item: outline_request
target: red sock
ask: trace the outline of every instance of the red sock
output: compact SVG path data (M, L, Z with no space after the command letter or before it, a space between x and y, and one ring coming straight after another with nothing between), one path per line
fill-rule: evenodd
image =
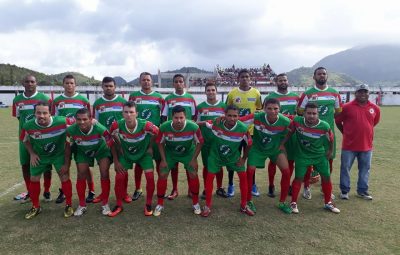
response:
M51 171L50 174L45 174L43 175L44 179L44 192L48 192L50 191L51 183Z
M143 170L139 164L135 164L134 172L135 186L136 190L140 189L141 187L141 181Z
M212 199L213 185L214 177L217 175L213 173L208 173L207 176L206 184L205 188L206 196L206 206L210 208L211 208L212 203Z
M292 198L291 202L295 202L297 203L298 194L299 194L301 187L301 181L297 179L294 179L292 183Z
M310 184L311 174L313 170L313 166L309 166L308 168L307 166L307 170L306 173L304 177L304 187L310 187Z
M188 183L189 181L189 189L192 195L192 203L193 205L198 204L199 200L198 196L199 192L199 188L200 184L199 183L199 179L197 175L195 178L189 178Z
M116 173L115 178L115 184L114 188L116 199L116 205L122 207L122 200L124 197L126 193L125 186L126 179L125 175L126 176L125 172L121 173Z
M294 171L294 160L288 160L290 173L290 177L291 177Z
M285 202L286 198L288 194L290 183L290 169L288 168L286 169L281 170L282 177L281 178L281 187L280 202Z
M26 189L29 193L30 183L30 177L24 177L24 181L26 186Z
M247 177L247 201L251 201L252 199L252 192L253 181L253 177L255 173L256 169L253 167L247 167L246 173Z
M243 209L246 205L247 199L247 175L245 171L241 172L238 172L239 182L240 186L241 198L241 206Z
M28 189L30 197L32 202L32 206L35 208L39 208L40 206L39 202L40 188L40 182L41 181L37 182L30 181L30 184Z
M127 196L128 196L128 191L127 193L128 185L128 180L129 176L128 175L128 171L125 171L124 180L124 197Z
M79 205L82 206L86 206L85 198L86 184L86 180L84 179L78 179L76 182L76 188L79 200Z
M146 184L146 205L152 205L152 199L154 192L155 188L154 175L153 171L149 171L151 172L145 172Z
M224 175L223 168L221 168L219 172L216 175L217 188L222 188L223 177Z
M162 205L164 204L164 199L167 187L167 179L164 179L158 178L157 185L157 195L158 199L157 204Z
M331 173L332 175L333 167L333 159L329 159L330 175Z
M92 170L89 169L89 179L87 179L87 185L90 192L94 192L94 188L93 175Z
M324 194L324 200L325 204L329 203L331 201L332 185L331 181L321 181L322 186L322 190Z
M208 171L206 167L203 167L203 175L204 189L206 188L207 174Z
M268 168L269 184L269 186L274 186L274 179L276 172L276 164L270 161L269 160Z
M72 206L72 184L70 179L68 179L68 180L61 183L62 185L62 189L66 198L66 205L71 206Z
M110 179L101 179L101 188L102 192L101 193L102 201L102 205L104 205L108 204L110 191Z
M177 186L178 182L178 169L172 169L171 172L171 178L172 182L173 190L177 191L178 190Z

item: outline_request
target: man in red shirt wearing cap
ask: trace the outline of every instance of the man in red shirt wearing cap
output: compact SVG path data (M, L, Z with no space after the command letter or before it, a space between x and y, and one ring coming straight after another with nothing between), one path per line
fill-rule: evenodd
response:
M356 157L357 159L359 172L357 186L357 196L367 200L372 200L372 196L368 193L368 183L371 163L374 131L374 128L378 123L380 119L380 110L378 106L369 101L369 90L368 85L364 84L356 86L355 96L354 100L344 105L342 111L335 119L336 124L343 136L342 144L341 159L340 187L341 191L340 198L347 200L349 199L350 183L350 170Z

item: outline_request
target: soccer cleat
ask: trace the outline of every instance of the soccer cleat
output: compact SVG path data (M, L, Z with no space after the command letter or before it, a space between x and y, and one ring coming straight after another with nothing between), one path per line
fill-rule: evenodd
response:
M42 210L41 207L35 208L33 207L28 211L29 212L25 214L25 219L31 219L33 218L39 214L40 214Z
M292 212L292 208L290 206L283 202L281 202L278 204L278 208L282 211L287 214L291 214Z
M115 206L112 211L107 215L110 217L114 217L121 213L123 210L124 209L120 206Z
M250 208L247 204L244 208L242 206L240 209L241 212L247 214L249 216L254 216L255 214Z
M256 207L253 201L249 201L248 200L247 205L254 213L256 213Z
M102 206L102 215L107 216L111 213L111 210L108 204L106 204Z
M201 213L201 208L199 204L200 203L196 203L198 204L192 205L193 211L195 215L200 215Z
M144 214L145 216L149 216L153 215L153 211L151 205L146 205L144 209Z
M85 206L77 206L79 207L75 210L74 215L75 216L79 217L80 216L81 216L87 212L87 207Z
M252 192L252 196L259 197L260 195L260 193L259 192L256 184L253 184L251 194Z
M124 202L127 203L131 203L132 201L132 199L127 193L123 199Z
M204 189L200 197L202 200L205 200L206 198L205 190Z
M67 205L64 210L64 217L67 218L68 218L74 215L74 211L72 207L69 205Z
M297 203L296 202L292 202L290 205L290 207L292 211L292 213L298 214L299 212L299 208L298 210Z
M138 200L141 196L143 192L142 193L142 189L137 189L139 190L135 190L132 196L132 200L134 201Z
M224 198L228 198L228 194L227 193L223 187L221 187L216 190L216 195Z
M89 191L88 195L85 200L87 204L88 203L92 203L94 201L95 197L95 193L93 191Z
M311 188L312 187L304 187L303 192L303 196L305 199L310 200L312 199Z
M267 195L272 198L276 197L275 196L275 187L272 185L271 184L268 188L268 194Z
M102 194L100 194L100 195L93 199L92 203L98 203L102 201Z
M51 202L52 201L51 197L51 193L49 192L44 192L43 195L44 201L47 202Z
M371 200L374 198L367 192L363 192L361 193L357 193L357 197L362 198L366 200Z
M340 211L337 207L336 209L335 205L331 202L330 202L324 205L324 207L325 209L330 211L334 213L338 213L336 214L340 213Z
M211 211L209 207L205 206L204 206L202 211L201 214L202 217L208 217L210 215Z
M235 186L233 185L228 185L228 189L227 194L228 197L234 197L235 193Z
M58 204L63 203L65 200L65 196L61 188L59 188L59 193L56 200L54 201Z
M23 204L27 203L31 201L30 196L30 195L28 192L27 195L22 199L18 201L22 204Z
M340 198L344 200L349 200L349 195L350 194L341 192L340 194Z
M19 201L25 199L25 198L28 194L28 192L23 192L19 194L14 197L14 200Z
M157 205L154 210L153 212L153 216L156 216L157 217L161 215L161 213L164 209L165 208L161 205Z
M176 197L177 199L178 193L176 190L172 190L170 195L166 197L170 200L174 200Z

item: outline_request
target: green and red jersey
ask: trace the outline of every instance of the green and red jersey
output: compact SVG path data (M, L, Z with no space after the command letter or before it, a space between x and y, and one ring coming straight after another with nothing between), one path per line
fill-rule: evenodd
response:
M67 95L62 94L54 99L52 106L52 115L56 116L75 117L76 112L80 109L85 108L89 110L90 112L90 104L88 99L84 96L79 93L75 93L75 95L70 97L66 96Z
M125 119L120 119L119 121L115 121L112 125L110 131L113 136L118 136L121 148L122 146L123 156L127 159L132 161L136 161L143 157L143 156L147 151L150 144L151 136L158 136L159 130L157 126L151 122L143 119L137 119L136 127L132 131L127 128Z
M191 120L195 120L197 119L196 114L196 104L195 100L192 95L186 92L184 94L180 95L179 95L174 92L166 97L165 99L165 103L164 108L161 115L167 117L168 121L172 119L172 110L174 106L179 105L183 106L185 110L186 118L186 119Z
M264 105L267 100L271 98L277 99L280 103L280 113L284 114L286 116L292 116L296 115L296 111L297 105L299 101L299 97L297 93L293 92L289 92L285 94L280 93L276 91L275 92L271 92L264 100Z
M34 111L34 106L39 102L44 101L49 103L50 105L51 101L50 98L46 95L40 92L35 92L32 96L28 97L23 93L20 94L16 96L13 100L12 111L12 115L13 117L17 117L19 121L19 130L20 132L22 128L25 123L35 118Z
M197 121L203 121L214 120L218 117L222 116L226 113L224 113L226 107L225 103L221 101L217 101L214 105L211 104L206 101L204 101L197 106ZM208 146L208 142L212 136L211 130L209 129L205 126L200 126L201 131L205 142L204 146Z
M135 102L138 115L137 114L138 118L144 119L152 122L155 126L160 126L161 120L161 115L164 105L164 100L161 94L157 92L153 91L151 93L147 94L140 90L141 91L136 91L130 94L129 101Z
M117 121L123 118L122 111L123 113L123 106L126 102L126 100L120 96L116 95L115 95L113 99L109 100L107 99L103 96L99 98L94 102L93 107L93 117L99 121L102 125L109 129L114 121Z
M195 122L188 120L185 121L184 127L180 130L175 130L172 125L172 120L163 123L160 127L160 131L155 142L159 143L165 143L165 148L166 154L170 154L177 157L182 156L186 156L194 152L195 147L195 143L203 143L204 141L199 126Z

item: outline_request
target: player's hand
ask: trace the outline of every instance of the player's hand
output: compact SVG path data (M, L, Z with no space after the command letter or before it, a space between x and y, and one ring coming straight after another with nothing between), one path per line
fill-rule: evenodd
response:
M244 165L245 161L246 160L242 157L241 156L236 164L236 166L240 167Z
M117 174L118 173L123 173L125 169L124 168L121 163L117 160L118 161L114 161L114 168Z
M30 156L30 165L36 167L34 166L38 166L40 161L40 157L37 154L33 153Z
M167 168L168 166L166 161L162 160L160 162L160 170L163 169Z
M62 165L62 166L59 172L59 174L60 176L65 175L69 173L69 168L71 167L67 164L66 164Z
M285 145L281 144L280 143L279 149L280 151L286 155L287 155L286 149Z
M197 171L198 167L198 164L197 159L192 159L189 164L189 166L193 168L194 171Z
M215 123L218 125L223 121L225 120L225 116L219 116L221 117L217 117L215 120Z

